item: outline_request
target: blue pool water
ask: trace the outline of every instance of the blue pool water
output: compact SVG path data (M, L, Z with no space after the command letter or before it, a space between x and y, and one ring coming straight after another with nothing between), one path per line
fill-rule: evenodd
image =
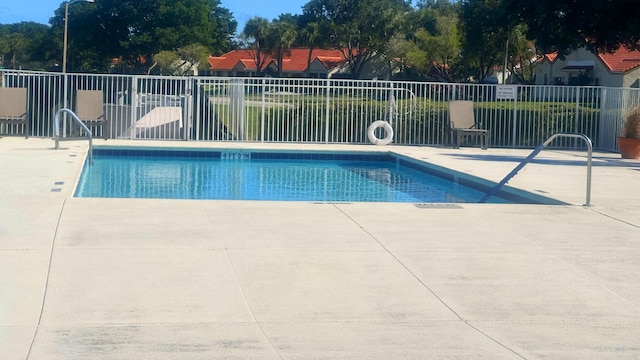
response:
M449 179L430 174L427 167L388 154L364 153L304 153L210 150L164 150L116 149L104 148L94 150L94 166L85 165L76 192L77 197L135 198L202 199L343 202L411 202L454 203L477 202L485 192ZM499 203L510 203L506 199L494 197L488 202Z

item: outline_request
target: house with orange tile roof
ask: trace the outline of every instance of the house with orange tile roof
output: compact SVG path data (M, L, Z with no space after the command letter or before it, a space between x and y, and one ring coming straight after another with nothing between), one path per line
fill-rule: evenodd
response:
M617 87L640 88L640 51L631 51L622 47L613 53L607 53L595 54L583 47L567 55L565 59L561 59L557 54L547 54L539 61L536 71L536 85L585 85Z
M309 48L295 48L289 50L285 55L282 62L283 77L338 78L348 78L350 73L347 61L342 52L336 49L313 49L311 56L311 62L308 67ZM221 76L242 77L257 76L257 70L256 51L249 49L240 49L231 51L219 57L209 57L210 71L212 76ZM363 71L362 79L383 79L388 72L388 68L379 67L379 62L372 61L370 66ZM278 67L277 60L270 55L264 56L261 72L275 78L278 74Z

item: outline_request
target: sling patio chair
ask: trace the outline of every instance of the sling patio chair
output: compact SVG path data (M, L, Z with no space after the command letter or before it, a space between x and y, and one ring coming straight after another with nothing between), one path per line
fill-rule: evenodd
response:
M455 148L459 148L463 136L470 135L480 137L481 141L481 146L483 150L487 149L489 141L489 130L478 128L475 119L473 108L473 101L459 100L449 101L449 119L451 139L451 143Z
M28 138L30 129L30 123L28 114L27 95L27 88L14 88L0 87L0 131L2 123L6 125L5 132L18 134L20 127L15 125L22 125L22 129L24 133L25 138ZM9 126L12 126L15 130L15 132L8 132Z
M82 120L89 129L96 128L100 128L102 136L105 140L109 138L109 124L105 116L105 112L103 98L103 92L100 90L77 90L76 95L76 102L75 113L81 121Z

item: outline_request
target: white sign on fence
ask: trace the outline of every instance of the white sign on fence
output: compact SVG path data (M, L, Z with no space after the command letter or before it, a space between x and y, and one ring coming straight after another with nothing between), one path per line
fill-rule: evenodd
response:
M498 85L496 91L496 99L499 100L515 100L517 97L517 86L515 85Z

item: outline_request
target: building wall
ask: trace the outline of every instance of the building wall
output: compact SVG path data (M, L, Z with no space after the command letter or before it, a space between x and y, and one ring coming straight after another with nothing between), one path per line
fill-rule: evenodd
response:
M386 56L382 55L375 55L366 63L360 75L360 79L365 80L390 80L392 72L390 63Z
M581 48L567 55L564 60L557 58L553 63L546 60L538 65L536 73L536 85L568 85L571 81L570 77L575 77L580 73L576 71L572 72L561 70L568 65L572 61L594 61L594 68L589 72L592 82L586 85L604 86L613 87L623 87L625 83L625 75L621 73L611 72L608 69L596 55L585 49Z
M640 68L637 68L625 74L623 84L624 87L635 88L640 88Z

